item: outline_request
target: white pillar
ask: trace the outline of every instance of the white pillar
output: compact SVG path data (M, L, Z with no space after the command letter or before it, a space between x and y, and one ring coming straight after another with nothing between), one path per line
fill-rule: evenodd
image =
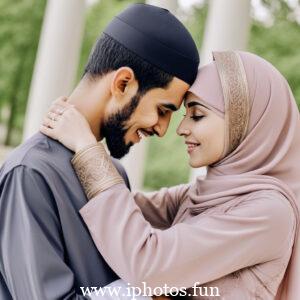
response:
M209 5L209 9L206 24L205 31L201 53L201 64L203 65L208 63L212 60L211 51L215 50L235 50L239 49L241 50L246 49L250 27L250 0L210 0Z
M40 39L33 77L27 107L23 136L24 140L37 131L44 115L52 101L59 96L63 95L68 96L72 89L77 69L80 51L84 24L85 0L48 0Z
M250 0L209 0L209 8L201 52L200 59L202 66L212 61L212 51L223 50L241 50L246 49L250 27ZM206 167L191 170L191 180L194 180L198 176L206 176Z

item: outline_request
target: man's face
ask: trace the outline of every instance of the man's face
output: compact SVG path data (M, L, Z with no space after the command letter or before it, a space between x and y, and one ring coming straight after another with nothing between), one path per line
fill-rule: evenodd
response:
M121 108L117 111L113 113L103 122L101 130L103 135L106 139L106 142L112 156L116 158L120 158L127 154L131 146L139 142L142 138L156 134L161 137L166 133L171 118L172 112L180 108L183 98L189 87L189 85L175 76L166 89L160 88L155 88L150 90L141 96L138 93L131 97L129 101Z

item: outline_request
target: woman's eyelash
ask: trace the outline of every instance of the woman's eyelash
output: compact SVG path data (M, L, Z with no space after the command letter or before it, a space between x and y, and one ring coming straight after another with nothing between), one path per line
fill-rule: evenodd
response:
M205 116L194 116L196 115L189 117L195 121L198 121L204 117ZM185 117L186 117L186 114L182 115Z
M198 121L202 119L204 116L191 116L191 119L195 120L193 121Z

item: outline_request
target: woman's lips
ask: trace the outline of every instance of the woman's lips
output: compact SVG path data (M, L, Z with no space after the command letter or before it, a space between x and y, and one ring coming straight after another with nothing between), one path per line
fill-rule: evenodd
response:
M189 142L185 142L185 143L187 146L187 152L190 154L199 146L201 145L198 143Z

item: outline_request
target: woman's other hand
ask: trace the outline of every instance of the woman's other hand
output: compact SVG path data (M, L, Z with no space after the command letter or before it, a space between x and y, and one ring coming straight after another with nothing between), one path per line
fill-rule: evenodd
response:
M40 128L40 131L44 134L58 141L71 150L77 152L86 147L93 144L97 143L96 139L92 132L88 123L84 116L75 108L75 106L66 102L67 98L65 97L61 97L54 101L46 115L44 119Z

